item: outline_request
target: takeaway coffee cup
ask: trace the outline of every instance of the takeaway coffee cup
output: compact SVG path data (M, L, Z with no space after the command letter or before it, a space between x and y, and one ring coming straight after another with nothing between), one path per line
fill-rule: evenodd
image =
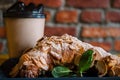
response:
M20 57L25 49L30 48L31 48L36 45L37 40L43 37L44 33L45 16L43 12L43 5L39 4L41 5L36 6L32 3L28 4L30 5L25 6L23 2L16 2L13 6L8 9L4 14L4 18L5 22L6 32L8 44L8 53L10 58L13 58Z

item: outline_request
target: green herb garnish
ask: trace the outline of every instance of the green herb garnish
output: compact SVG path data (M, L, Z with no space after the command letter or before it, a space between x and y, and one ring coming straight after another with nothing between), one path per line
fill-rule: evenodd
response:
M79 72L78 75L80 74L82 78L82 73L90 68L91 65L93 61L93 50L86 50L88 51L84 52L80 59L78 69ZM70 76L71 71L72 73L76 73L78 71L73 71L71 70L67 67L62 66L58 66L54 68L53 67L52 73L53 77L57 78L60 77L66 77ZM76 74L75 75L76 77Z
M69 68L62 66L59 66L55 67L52 71L53 78L54 76L55 78L68 76L70 73L71 72L72 72Z
M80 59L79 66L79 72L82 78L82 73L90 68L91 65L93 60L93 50L86 50L88 51L84 52Z

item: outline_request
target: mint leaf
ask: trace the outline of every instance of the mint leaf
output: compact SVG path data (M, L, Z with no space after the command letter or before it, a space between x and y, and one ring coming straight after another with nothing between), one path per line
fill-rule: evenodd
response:
M80 59L79 66L79 71L81 75L82 78L82 73L90 68L91 65L93 60L93 50L86 50L88 51L84 52Z
M54 76L55 78L68 76L70 72L72 72L69 68L62 66L59 66L55 67L52 71L53 78Z

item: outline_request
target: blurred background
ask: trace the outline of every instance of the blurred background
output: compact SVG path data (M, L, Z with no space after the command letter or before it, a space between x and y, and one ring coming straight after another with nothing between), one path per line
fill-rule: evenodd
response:
M113 54L115 54L120 53L120 0L22 0L20 1L24 1L27 6L30 2L34 3L37 5L41 3L45 6L46 21L45 28L45 34L46 36L59 35L65 34L65 33L75 36L81 40L93 44L91 45L99 46L112 53ZM4 54L8 53L6 35L4 26L3 11L4 11L14 3L17 1L15 0L0 0L0 54Z

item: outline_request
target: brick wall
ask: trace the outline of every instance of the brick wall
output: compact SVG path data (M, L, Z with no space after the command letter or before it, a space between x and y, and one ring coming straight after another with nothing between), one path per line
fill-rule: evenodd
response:
M61 35L65 33L75 36L82 40L90 43L96 46L100 46L104 48L104 49L113 53L120 53L120 0L22 0L20 1L24 1L26 5L30 3L31 2L35 3L37 5L40 3L44 4L45 8L45 14L47 14L45 31L45 35L49 36L54 35ZM2 15L2 11L9 7L9 6L15 2L15 0L0 0L0 41L0 53L7 53L7 49L6 45L7 41L6 40L4 27Z

